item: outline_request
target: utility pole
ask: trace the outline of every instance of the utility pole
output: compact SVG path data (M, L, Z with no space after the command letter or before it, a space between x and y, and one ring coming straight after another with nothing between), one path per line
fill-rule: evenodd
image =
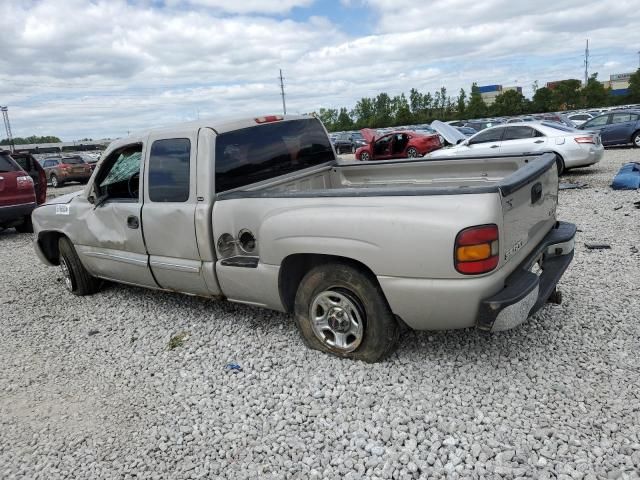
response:
M281 92L283 110L283 114L286 115L286 105L285 98L284 83L284 79L282 73L282 69L280 69L280 76L279 76Z
M639 70L640 68L640 51L636 52L638 53L639 59Z
M589 58L589 41L587 38L586 42L585 57L584 64L585 68L584 77L584 85L586 86L588 82L589 76L588 78Z
M2 113L5 128L8 142L9 140L10 149L12 153L15 152L15 147L12 135L10 123L8 113L8 106L0 106L0 109Z

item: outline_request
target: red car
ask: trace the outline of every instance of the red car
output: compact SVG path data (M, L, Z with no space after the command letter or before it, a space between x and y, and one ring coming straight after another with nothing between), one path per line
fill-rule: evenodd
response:
M362 129L361 133L369 144L359 148L355 151L355 158L362 161L377 160L383 160L399 158L412 158L419 157L443 147L438 134L423 134L412 131L394 131L376 138L376 131L371 129Z
M18 232L32 232L31 213L38 203L44 203L46 196L46 180L43 170L33 158L29 158L29 164L33 167L33 177L30 171L25 171L11 156L8 152L0 151L0 228L6 228L15 227ZM39 187L36 192L34 177L35 175Z

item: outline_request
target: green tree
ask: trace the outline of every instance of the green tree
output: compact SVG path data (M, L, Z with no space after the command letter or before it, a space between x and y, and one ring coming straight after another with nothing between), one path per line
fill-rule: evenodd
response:
M393 122L393 115L392 104L391 99L387 93L381 92L383 93L378 94L373 103L374 105L374 122L376 127L384 127L391 126Z
M360 129L361 128L369 127L374 125L375 118L374 117L374 109L373 100L369 98L361 98L356 104L352 112L351 111L351 116L355 119L356 127Z
M481 95L478 87L475 81L472 85L471 90L470 100L467 109L467 113L469 117L473 118L477 118L485 116L487 112L487 107Z
M457 110L458 118L461 119L464 117L466 109L466 94L465 90L461 87L457 100Z
M629 102L635 103L640 102L640 68L630 77L629 84L629 91L628 98Z
M574 79L569 80L565 80L558 83L553 90L553 97L555 105L564 110L573 109L580 106L581 94L581 81Z
M37 136L33 135L28 137L14 137L12 142L16 145L34 144L53 143L59 143L62 141L56 136ZM0 139L0 145L10 145L9 139Z
M350 116L346 108L342 107L339 112L335 126L336 131L342 131L351 130L354 128L354 124L353 120Z
M494 103L491 107L494 114L499 116L520 115L525 112L525 98L521 93L516 90L507 90L496 97Z
M609 93L602 83L597 80L597 73L590 76L586 85L582 90L583 102L583 106L588 108L591 107L599 107L607 105L609 102Z
M413 117L410 105L403 92L400 96L394 97L395 121L395 125L409 125L415 122Z
M335 131L335 125L337 121L338 117L338 109L330 109L320 108L318 113L318 117L329 131Z
M545 113L556 109L556 105L554 99L553 93L548 87L542 87L537 89L533 97L532 106L533 111L541 113Z

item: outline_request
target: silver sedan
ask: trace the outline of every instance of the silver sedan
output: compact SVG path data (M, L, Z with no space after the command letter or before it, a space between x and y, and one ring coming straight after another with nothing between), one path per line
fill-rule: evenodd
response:
M593 165L601 160L604 150L599 134L589 133L553 122L539 122L513 123L488 128L467 139L461 140L455 145L432 152L424 157L433 159L485 155L501 155L529 153L544 151L555 152L558 157L558 169L561 174L566 169ZM434 122L433 126L442 134L434 124L441 122Z

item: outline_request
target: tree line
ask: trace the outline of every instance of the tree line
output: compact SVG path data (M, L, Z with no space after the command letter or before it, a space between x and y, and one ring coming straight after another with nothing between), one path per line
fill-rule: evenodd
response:
M60 138L53 136L37 136L33 135L28 137L14 137L12 142L16 145L34 144L53 143L57 143L61 142ZM10 145L10 142L8 138L0 140L0 145Z
M615 96L597 78L597 73L592 75L585 86L578 80L565 80L555 85L553 89L538 86L537 80L533 85L534 94L532 99L527 99L517 90L508 90L497 96L492 105L487 105L483 99L476 83L473 84L469 95L462 88L456 97L450 96L445 86L433 93L423 93L412 87L408 96L403 93L392 97L383 92L372 98L362 97L350 111L347 107L335 108L322 108L314 114L322 121L329 131L344 131L365 128L377 128L406 125L429 123L436 119L442 121L500 116L508 116L620 105L632 103L640 103L640 68L631 77L628 96Z

